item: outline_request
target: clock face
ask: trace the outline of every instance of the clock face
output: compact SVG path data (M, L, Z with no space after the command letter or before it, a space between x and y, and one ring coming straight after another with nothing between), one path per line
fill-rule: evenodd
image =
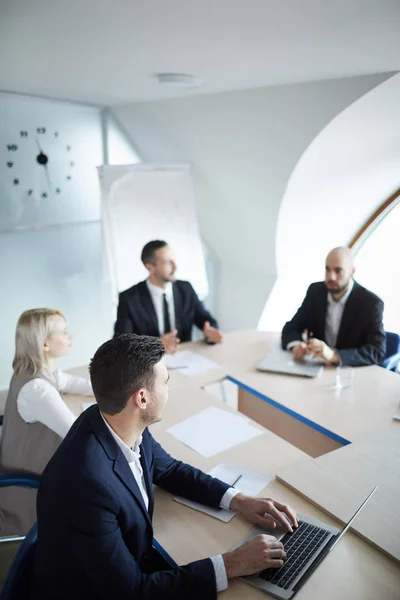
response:
M10 181L13 186L28 197L44 198L61 195L67 191L73 179L73 169L75 165L73 158L73 151L71 146L58 131L49 129L43 126L39 126L32 130L20 130L13 140L6 144L6 164L7 170L10 174Z

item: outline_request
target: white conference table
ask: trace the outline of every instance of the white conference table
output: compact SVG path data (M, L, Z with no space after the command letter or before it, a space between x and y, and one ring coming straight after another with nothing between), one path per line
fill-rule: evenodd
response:
M194 388L189 380L184 381L176 374L171 374L170 397L163 421L152 426L152 433L165 449L177 458L207 471L220 462L228 461L249 466L273 475L280 470L301 468L311 460L308 456L269 431L265 431L264 435L209 458L203 457L176 439L166 431L168 427L209 406L222 406L206 392ZM378 597L395 600L400 588L400 569L392 560L349 532L326 559L296 596L300 600L314 599L335 600L374 600ZM155 490L156 501L154 519L155 537L179 565L227 551L248 533L252 526L237 515L230 523L224 523L177 503L169 494L159 489ZM301 514L307 514L339 527L341 525L296 493L274 479L260 495L271 497L288 502ZM239 581L231 581L227 591L221 593L221 598L232 599L254 599L271 597ZM276 466L285 462L285 466Z
M400 401L400 376L378 366L358 367L354 369L354 379L350 388L339 390L334 389L336 373L335 368L326 367L321 377L311 379L256 371L256 363L279 343L279 335L265 332L249 331L239 331L225 335L223 344L212 346L199 342L191 342L182 345L182 349L191 350L217 363L221 368L208 371L190 379L196 384L201 386L226 378L238 385L239 410L312 456L318 456L347 444L368 434L393 427L400 432L400 422L392 420Z
M353 531L397 561L400 567L400 441L398 433L393 429L388 429L367 436L335 451L295 465L290 465L278 470L276 478L334 517L346 521L354 512L355 495L360 503L378 485L376 492L352 525Z

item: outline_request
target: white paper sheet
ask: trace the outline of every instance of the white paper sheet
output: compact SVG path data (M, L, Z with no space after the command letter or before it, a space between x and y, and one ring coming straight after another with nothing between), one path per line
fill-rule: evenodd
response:
M218 364L202 356L187 350L179 351L174 355L165 355L166 364L168 369L175 370L187 376L191 376L200 374L209 370L219 368Z
M204 456L209 457L264 433L249 423L246 417L236 414L214 407L210 407L169 428L167 431L175 437Z
M209 472L210 475L219 479L229 484L233 484L240 475L243 475L235 487L246 495L255 496L272 480L272 476L250 468L227 462L225 463L220 463ZM208 507L193 501L187 500L181 497L176 497L175 500L189 507L209 515L224 522L228 522L237 514L233 511Z

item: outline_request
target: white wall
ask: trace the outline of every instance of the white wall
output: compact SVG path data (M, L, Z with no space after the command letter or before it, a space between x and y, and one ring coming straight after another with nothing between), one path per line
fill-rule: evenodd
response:
M2 342L0 348L0 389L9 385L14 347L15 324L22 311L37 307L53 307L63 310L74 338L71 355L60 362L63 368L87 363L98 346L111 335L113 322L110 284L103 254L99 189L96 166L103 163L103 139L99 109L82 105L0 93L0 135L2 142L0 149L0 324ZM113 130L109 153L117 160L121 154L117 131ZM40 145L49 160L47 170L36 162ZM37 133L37 127L46 127L46 133Z
M329 121L350 104L383 81L388 76L376 75L304 84L291 85L201 96L175 100L129 105L112 110L132 139L134 145L143 161L168 162L190 161L193 167L200 231L205 242L219 259L220 282L217 295L217 315L224 330L257 326L266 301L276 279L275 246L276 228L279 208L289 177L301 155L313 139Z
M290 178L281 206L277 231L277 267L279 276L260 322L261 329L280 328L292 315L300 303L309 284L324 277L324 259L330 249L339 245L347 245L366 220L400 185L400 74L396 74L350 106L329 123L312 142L296 166ZM388 294L392 282L396 280L396 265L392 265L390 281L384 269L382 281L378 276L379 264L385 264L380 255L371 261L367 270L363 267L360 282L379 294L385 289L386 311L392 314L389 323L396 323L394 316L398 309L397 299ZM297 237L301 231L301 244ZM396 301L391 308L391 300Z

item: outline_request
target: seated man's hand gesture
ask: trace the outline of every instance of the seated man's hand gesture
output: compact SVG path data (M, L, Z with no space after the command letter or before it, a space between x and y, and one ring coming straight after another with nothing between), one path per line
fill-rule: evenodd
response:
M175 354L179 348L180 340L177 336L178 332L176 328L172 332L164 334L159 340L164 344L165 350L167 354Z
M307 341L308 350L311 355L322 360L327 364L331 364L336 365L340 364L340 359L335 350L329 347L324 341L313 338Z
M221 332L217 329L211 326L209 321L205 321L203 329L203 332L207 341L211 343L221 343L223 340L223 336Z

